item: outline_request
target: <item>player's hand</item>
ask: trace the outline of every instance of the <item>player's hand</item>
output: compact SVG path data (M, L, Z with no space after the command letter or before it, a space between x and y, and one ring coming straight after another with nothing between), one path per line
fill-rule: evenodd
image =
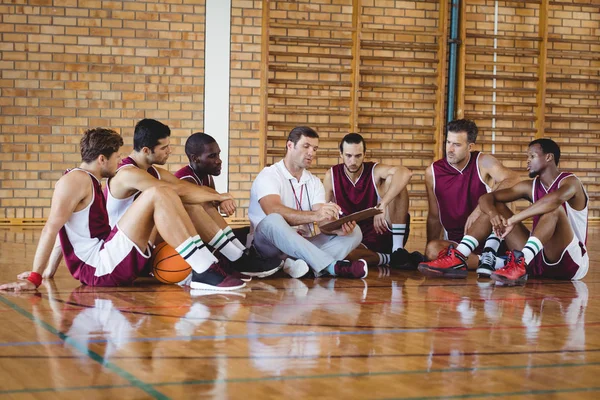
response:
M318 209L316 218L316 222L323 222L332 221L338 219L341 208L337 204L333 203L325 203L327 204L322 204L320 208Z
M234 201L232 200L228 200L221 202L219 205L220 211L230 216L234 214L236 210L236 206Z
M502 235L496 235L498 236L502 239L505 239L508 235L514 228L516 224L511 217L507 220L504 221L504 227Z
M221 196L220 203L224 202L229 200L234 201L234 197L229 193L225 192L227 193L221 193L220 196Z
M388 232L388 225L386 221L386 208L388 207L382 204L379 204L375 207L383 212L382 213L374 216L373 223L376 233L380 235L385 233Z
M357 225L355 221L351 221L351 222L344 223L339 229L333 231L329 231L321 230L321 232L327 234L331 235L344 236L351 234L356 227Z
M37 289L35 285L31 282L27 280L21 280L19 281L0 285L0 290L13 291L17 292L22 291L33 291Z
M32 271L26 271L17 275L17 279L22 280L26 280L29 276L31 272Z
M490 224L491 222L493 232L499 237L502 237L506 227L506 219L498 213L490 213Z
M468 231L475 221L481 216L482 212L479 206L477 206L474 210L469 216L465 224L464 233L466 235Z

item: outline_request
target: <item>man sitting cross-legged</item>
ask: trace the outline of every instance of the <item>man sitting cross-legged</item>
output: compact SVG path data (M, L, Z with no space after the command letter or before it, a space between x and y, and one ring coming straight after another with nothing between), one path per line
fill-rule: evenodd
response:
M121 136L109 129L96 128L86 131L81 140L82 162L79 167L68 171L56 183L49 217L42 231L34 259L32 271L18 276L26 279L0 286L0 290L35 290L41 283L43 278L52 278L59 263L49 264L55 239L59 236L66 264L74 278L89 286L117 286L130 284L146 269L150 254L148 241L155 227L165 240L174 247L192 268L192 289L232 290L244 287L244 282L226 275L219 266L216 259L202 243L178 195L167 186L156 186L146 189L123 215L111 230L108 220L108 214L99 179L115 176L120 159L119 150L123 143Z

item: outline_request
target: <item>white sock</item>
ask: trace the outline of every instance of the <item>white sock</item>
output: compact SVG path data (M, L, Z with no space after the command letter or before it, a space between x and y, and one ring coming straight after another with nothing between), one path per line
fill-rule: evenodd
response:
M498 237L493 233L488 236L484 245L484 252L487 251L491 250L495 253L497 253L501 243L501 239Z
M395 250L399 249L403 248L405 235L406 235L406 224L392 224L392 233L393 245L392 252L397 251Z
M245 246L239 241L233 232L231 228L231 227L228 226L223 229L223 231L228 239L241 250L244 251L246 250Z
M476 249L479 244L478 240L474 237L473 236L465 235L462 239L460 243L457 247L456 250L466 257L467 257Z
M524 247L522 251L525 259L525 262L528 266L535 256L542 250L543 246L540 240L534 236L530 236Z
M211 265L218 261L205 245L197 234L196 236L190 237L177 247L176 250L192 268L197 273L205 272Z
M389 264L390 260L390 254L380 253L375 253L377 254L379 258L379 263L376 265L384 265Z
M223 230L219 230L211 240L208 244L216 250L218 251L231 261L235 261L239 259L243 254L242 250L239 248L228 239Z

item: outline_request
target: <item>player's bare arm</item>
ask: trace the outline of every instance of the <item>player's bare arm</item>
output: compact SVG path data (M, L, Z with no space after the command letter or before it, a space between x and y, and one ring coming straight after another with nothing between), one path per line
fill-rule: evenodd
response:
M328 169L325 174L325 177L323 183L325 191L325 196L326 202L332 202L336 199L334 199L334 194L331 175L331 169Z
M498 190L512 187L520 181L518 174L512 170L506 167L498 160L494 156L487 154L481 154L479 161L479 169L484 182L494 190Z
M437 200L434 193L434 188L432 166L431 164L426 170L425 175L425 180L427 193L428 203L427 230L427 242L434 240L438 240L442 238L442 227L439 216L439 210Z
M34 258L32 272L43 274L44 270L48 264L58 234L60 230L70 218L73 213L82 209L92 200L92 188L88 174L82 171L73 171L60 179L57 183L53 194L50 213L47 221L42 230ZM0 285L0 290L36 290L35 284L27 280L19 280L21 281ZM19 275L24 277L25 273Z
M374 169L373 175L374 173L375 182L381 183L391 177L391 185L381 201L381 207L384 208L405 189L412 176L412 171L405 167L401 166L391 166L383 164L377 164Z
M493 192L482 195L479 200L479 206L482 212L488 215L494 231L498 236L502 236L505 232L505 228L507 225L507 220L496 210L496 202L507 203L521 199L527 199L531 201L532 180L526 180L519 182L513 186L505 189L501 189Z

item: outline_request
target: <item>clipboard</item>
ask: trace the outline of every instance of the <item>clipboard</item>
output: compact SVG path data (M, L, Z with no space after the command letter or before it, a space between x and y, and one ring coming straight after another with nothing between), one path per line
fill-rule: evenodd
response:
M358 222L370 218L374 216L382 213L383 210L373 207L367 209L344 216L336 220L320 226L319 229L327 231L333 231L339 229L345 223L353 221Z

